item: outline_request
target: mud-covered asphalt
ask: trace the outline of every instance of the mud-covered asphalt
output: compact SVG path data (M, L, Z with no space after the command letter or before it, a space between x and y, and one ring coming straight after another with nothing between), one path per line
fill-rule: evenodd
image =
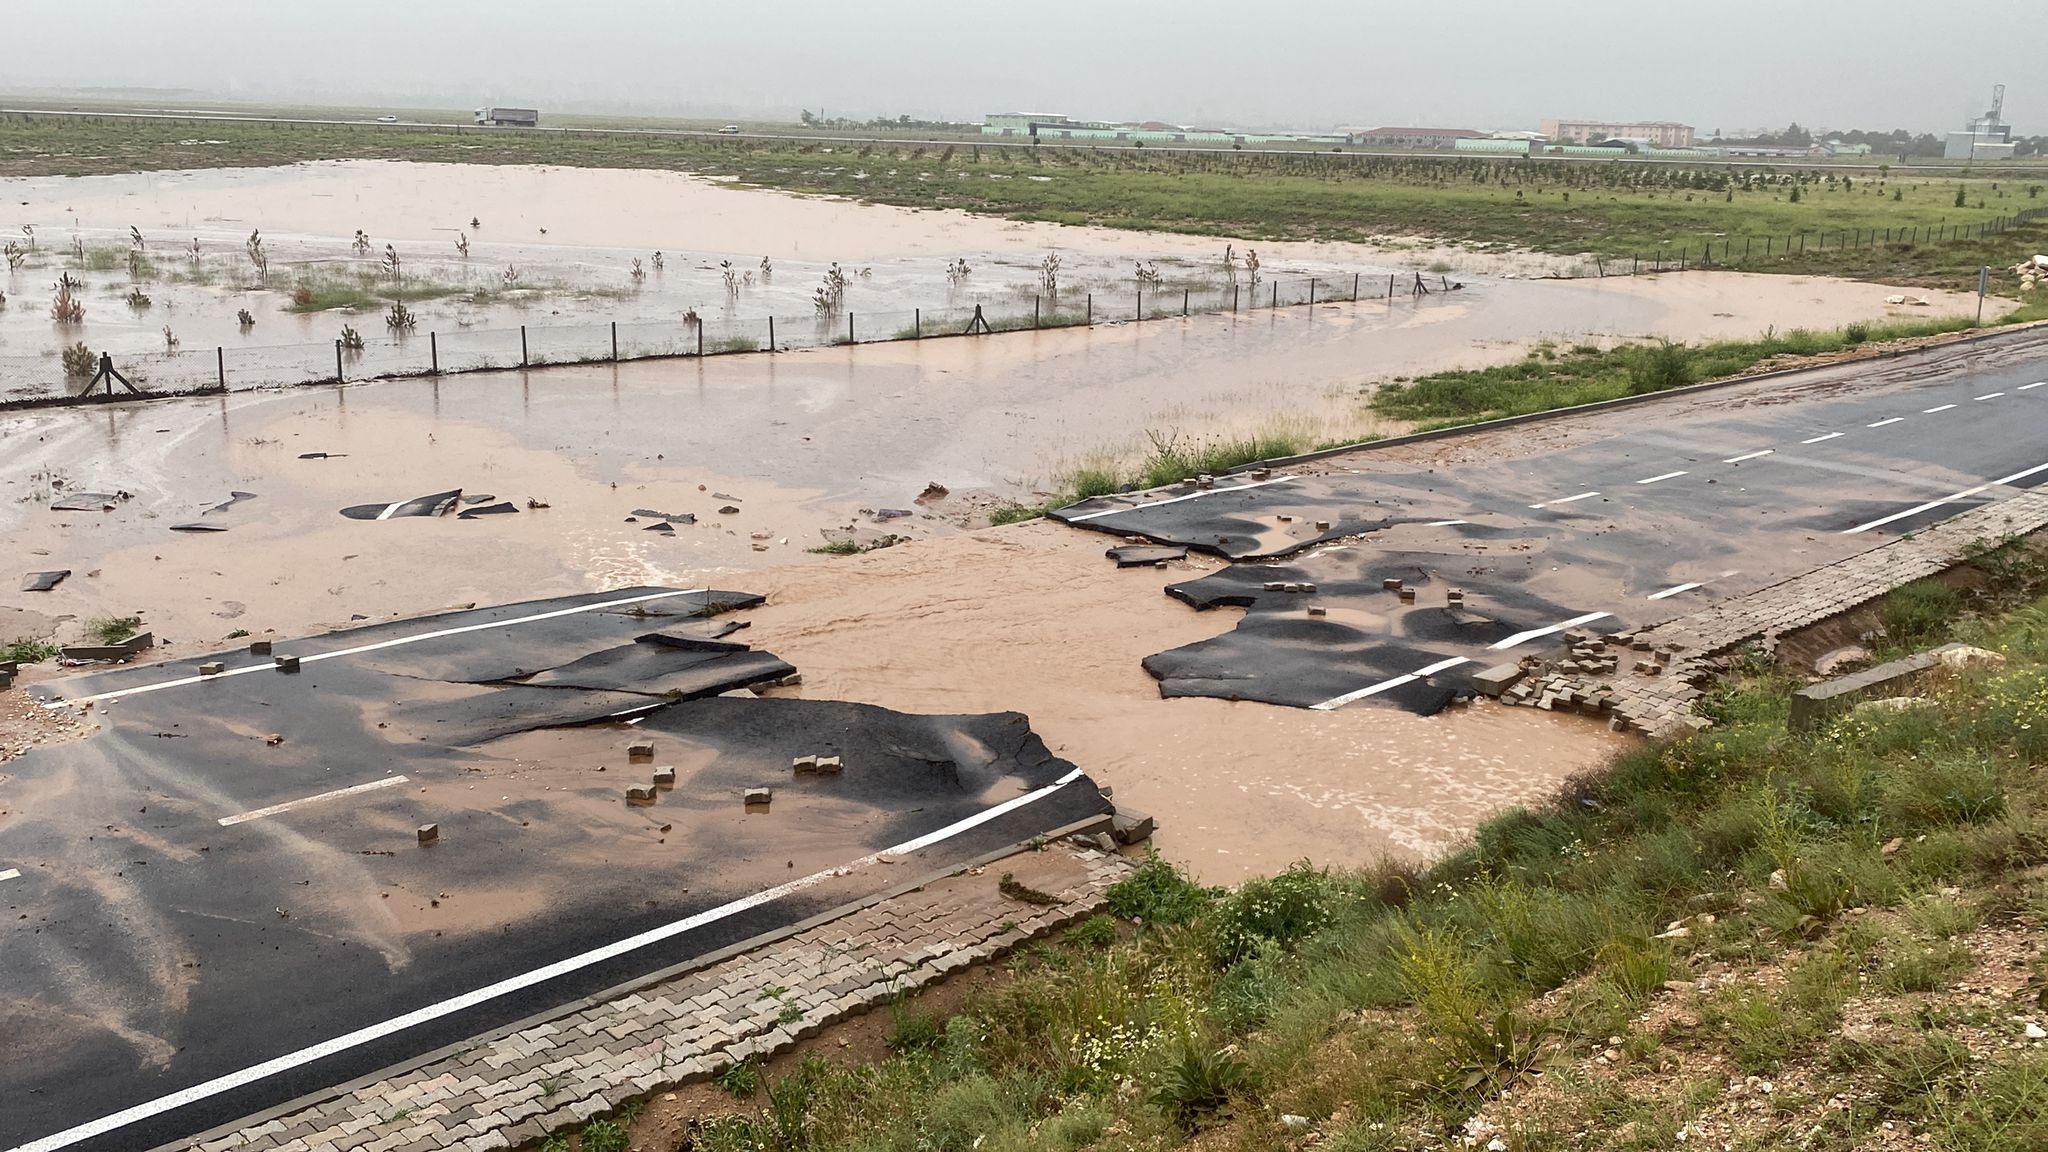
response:
M100 731L8 762L17 809L0 827L0 864L19 873L0 884L0 1029L10 1052L0 1069L0 1146L13 1147L139 1108L129 1121L59 1146L135 1149L154 1146L330 1085L1108 810L1100 791L1041 742L1022 715L918 716L837 701L713 695L786 677L789 664L746 645L745 612L759 597L701 590L638 588L452 613L168 661L53 682L42 690L72 707L90 699ZM798 756L840 756L839 774L795 774ZM653 784L665 768L674 778L647 803L628 802L627 787ZM873 854L938 836L898 860ZM753 788L773 790L767 806L743 803ZM1043 792L976 824L983 813Z

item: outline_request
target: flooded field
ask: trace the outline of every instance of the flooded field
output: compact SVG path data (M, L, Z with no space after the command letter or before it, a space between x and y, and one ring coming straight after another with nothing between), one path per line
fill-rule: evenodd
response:
M69 570L54 591L0 591L0 643L19 635L76 638L91 617L138 615L174 653L249 635L637 584L733 583L773 592L753 636L806 671L810 693L916 711L1025 709L1053 747L1168 820L1160 843L1217 881L1277 868L1306 853L1334 865L1439 849L1493 806L1541 794L1612 747L1604 732L1481 709L1439 722L1367 709L1325 716L1219 701L1161 701L1138 659L1230 628L1222 614L1196 615L1158 595L1164 573L1118 572L1101 559L1102 539L1050 525L985 529L990 507L1055 490L1064 472L1094 460L1133 461L1158 437L1194 439L1282 426L1311 443L1401 430L1373 422L1358 401L1373 380L1517 358L1534 343L1730 336L1896 315L1878 285L1712 274L1558 282L1473 274L1457 294L962 339L300 388L0 415L0 541L21 570ZM328 339L347 313L287 313L283 286L255 289L226 275L248 230L261 228L282 269L373 267L388 242L412 275L458 276L452 235L469 234L475 277L510 263L550 288L514 300L480 292L418 299L421 322L495 330L636 309L648 318L725 305L720 260L772 261L775 279L743 286L733 309L799 309L830 261L859 270L846 289L855 310L1029 291L1048 251L1075 285L1154 261L1163 276L1221 276L1222 240L1026 225L738 190L664 173L336 163L285 169L4 182L7 208L34 221L41 264L16 271L0 321L0 356L40 355L59 338L38 299L76 229L89 253L118 244L119 263L86 292L91 340L146 342L163 322L205 341ZM1260 247L1266 268L1331 273L1402 266L1404 254L1336 244ZM456 490L505 514L355 520L340 511ZM133 249L160 268L139 316L115 298ZM216 283L171 280L179 237L196 237ZM109 494L109 511L54 511L50 504L76 492ZM659 249L666 269L631 283L627 260ZM810 548L903 541L865 556L815 555ZM257 319L245 338L233 317L245 306ZM1965 307L1947 296L1913 315Z

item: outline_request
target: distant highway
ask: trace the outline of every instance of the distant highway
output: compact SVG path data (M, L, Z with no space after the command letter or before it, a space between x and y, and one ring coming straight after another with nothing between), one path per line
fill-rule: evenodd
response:
M836 135L762 132L723 133L713 129L601 127L492 127L432 121L286 117L204 112L93 111L68 109L0 107L0 114L99 119L151 120L178 123L227 123L343 127L378 130L465 133L504 132L626 138L645 137L708 140L744 140L765 142L940 147L968 145L996 149L1062 149L1072 151L1115 151L1195 155L1332 156L1393 159L1434 158L1593 164L1625 163L1682 167L1706 166L1757 170L1821 166L1840 171L1876 171L1881 165L1894 173L1956 175L1966 171L1982 175L2009 172L2041 172L2048 162L1962 168L1954 165L1890 163L1876 156L1856 162L1810 158L1789 161L1727 158L1676 159L1636 157L1520 156L1397 149L1367 150L1347 146L1234 148L1221 146L1172 145L969 136Z

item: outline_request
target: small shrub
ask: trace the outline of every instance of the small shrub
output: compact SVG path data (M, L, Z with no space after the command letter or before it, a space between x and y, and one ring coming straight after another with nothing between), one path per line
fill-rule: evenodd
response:
M62 365L65 377L75 379L82 379L90 377L96 373L99 362L99 356L81 340L65 348L62 353Z
M1879 987L1893 993L1923 993L1939 991L1970 965L1971 955L1966 946L1955 940L1945 940L1930 944L1911 942L1895 942L1888 948L1879 967L1876 982Z
M1201 1118L1227 1105L1231 1094L1244 1084L1248 1070L1244 1062L1231 1055L1190 1042L1183 1044L1176 1058L1165 1068L1161 1080L1150 1095L1151 1100L1174 1124L1191 1129Z
M315 298L313 290L310 286L301 285L293 289L291 299L294 307L301 308L309 308L313 305Z
M932 1014L904 1009L900 1004L894 1007L894 1027L885 1041L890 1050L899 1053L925 1052L936 1048L946 1040L946 1029L940 1020Z
M41 640L25 638L19 638L9 644L0 646L0 662L8 662L21 664L33 664L58 656L59 649L57 645Z
M354 352L362 352L366 346L365 341L361 334L351 326L345 324L338 341L344 350Z
M1015 503L1011 503L994 509L990 516L991 525L1004 525L1022 522L1043 517L1049 509L1050 505L1040 505L1032 506Z
M1601 950L1600 958L1609 982L1632 1002L1641 1003L1660 990L1670 977L1672 956L1669 949L1658 942L1633 938L1623 938L1612 941Z
M748 1099L755 1095L760 1085L760 1067L750 1059L728 1066L713 1076L713 1082L718 1087L737 1099Z
M1192 920L1211 907L1216 900L1217 891L1191 882L1173 866L1154 854L1123 880L1112 886L1106 895L1106 905L1109 913L1121 919L1141 921L1150 924L1179 924Z
M1850 345L1860 345L1869 339L1870 329L1867 324L1858 322L1847 325L1843 331L1845 342Z
M1683 344L1667 342L1660 343L1633 350L1627 360L1630 393L1638 395L1666 390L1690 384L1694 378L1693 359Z
M626 1131L617 1124L609 1120L595 1120L585 1126L580 1135L581 1152L627 1152L629 1143Z
M138 287L133 287L125 299L126 304L132 309L145 310L152 306L152 298Z
M384 319L388 329L395 333L410 333L416 329L417 317L402 301L392 301Z
M1216 910L1216 960L1226 966L1252 955L1264 941L1288 948L1326 925L1331 917L1331 877L1303 861L1292 865L1276 876L1249 880L1221 900Z
M1088 948L1106 948L1115 943L1117 935L1116 921L1110 916L1098 914L1075 926L1066 933L1066 940L1075 945Z
M1936 580L1921 580L1895 589L1884 598L1879 609L1880 622L1887 636L1899 644L1912 644L1939 635L1960 610L1960 598L1954 589Z
M1995 765L1983 753L1973 750L1942 754L1914 763L1891 779L1888 808L1900 831L1914 831L1937 826L1971 824L1994 819L2006 810L2005 788Z

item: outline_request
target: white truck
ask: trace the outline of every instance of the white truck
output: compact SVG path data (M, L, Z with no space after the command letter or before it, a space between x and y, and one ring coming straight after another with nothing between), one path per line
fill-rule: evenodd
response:
M540 112L535 109L485 106L474 111L474 123L481 126L538 127Z

